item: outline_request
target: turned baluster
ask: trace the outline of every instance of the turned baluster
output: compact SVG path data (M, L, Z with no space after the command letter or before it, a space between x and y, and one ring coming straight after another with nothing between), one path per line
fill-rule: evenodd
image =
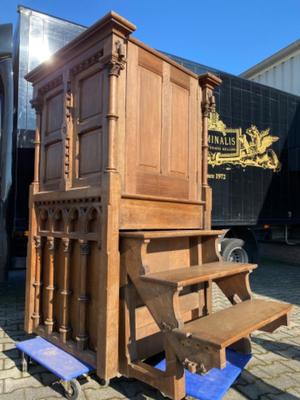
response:
M46 324L46 330L47 334L51 334L53 331L54 320L53 319L53 313L54 287L54 262L55 244L55 240L52 236L47 238L47 243L49 251L49 261L48 280L46 288L45 288L47 292L46 315L45 326Z
M80 282L79 286L78 307L78 311L77 332L76 336L77 346L78 350L81 351L85 349L87 344L88 338L86 330L86 308L88 299L86 293L87 269L87 265L89 250L89 243L84 240L80 240L80 272L79 276Z
M35 249L36 253L35 262L35 278L33 285L35 289L34 292L34 311L32 316L34 328L36 329L39 325L40 321L40 302L41 284L42 286L41 277L41 269L42 247L42 241L40 236L34 236Z
M64 344L67 340L70 332L69 317L70 310L69 309L69 299L71 292L69 288L70 272L70 262L71 246L71 242L69 238L63 238L62 240L64 252L63 266L62 273L62 286L60 294L61 295L60 310L60 325L59 330L61 339Z

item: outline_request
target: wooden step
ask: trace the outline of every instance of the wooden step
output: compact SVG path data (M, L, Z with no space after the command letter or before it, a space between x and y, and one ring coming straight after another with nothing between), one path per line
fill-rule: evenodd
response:
M183 287L203 282L210 280L214 280L228 276L236 275L237 274L250 271L258 267L254 264L248 264L224 262L213 262L210 263L194 266L170 270L147 274L140 277L143 281L151 282L163 285L175 287Z
M251 299L243 302L223 310L210 315L206 317L195 320L184 325L184 327L175 331L186 337L190 337L220 349L227 347L253 332L262 328L278 320L278 326L282 325L281 318L285 316L291 311L292 305L284 303L280 303L272 301L268 301L257 299Z

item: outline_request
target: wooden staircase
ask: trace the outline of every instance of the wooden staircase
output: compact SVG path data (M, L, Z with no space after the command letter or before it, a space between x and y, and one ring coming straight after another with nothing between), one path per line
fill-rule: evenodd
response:
M168 353L169 367L173 365L173 374L181 366L195 373L205 373L212 368L224 368L226 364L226 348L230 347L245 353L251 352L251 348L249 335L256 330L273 331L282 325L287 325L291 305L272 301L253 299L248 276L258 266L251 264L243 264L224 262L220 259L215 243L219 232L211 231L175 231L173 237L171 232L153 232L132 232L123 233L123 264L126 268L129 283L136 292L136 304L129 307L134 309L142 304L146 306L163 336L164 349ZM216 283L233 305L219 312L213 313L211 308L212 296L212 282ZM190 318L185 315L192 294L197 294L200 306L195 310L195 303L189 305L192 310ZM131 376L134 376L138 364L139 371L143 366L141 362L135 365L133 356L130 364ZM178 241L180 234L183 245ZM183 263L186 259L191 265ZM144 365L148 372L150 367ZM176 397L172 391L171 395Z

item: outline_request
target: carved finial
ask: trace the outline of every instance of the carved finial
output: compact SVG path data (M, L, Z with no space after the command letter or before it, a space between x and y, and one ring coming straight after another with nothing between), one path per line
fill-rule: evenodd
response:
M215 96L213 95L211 95L209 101L210 99L210 111L211 113L216 112L216 107Z
M41 96L37 96L37 97L33 99L30 101L31 105L31 106L34 110L35 108L36 114L40 115L42 113L43 105L43 100Z
M126 52L124 43L122 43L119 39L116 43L116 47L119 60L124 60L126 55Z
M204 117L208 117L210 113L210 105L208 101L204 101L203 103L202 101L202 112Z
M205 99L202 103L202 111L204 116L207 117L212 113L216 111L215 97L212 95L210 95L207 100Z
M122 71L125 67L125 62L120 61L116 60L111 60L108 64L109 74L110 76L114 76L118 77L120 75L121 69Z
M71 240L68 238L63 238L62 241L63 245L63 249L64 253L69 253L71 249Z
M35 236L33 237L34 241L34 242L36 249L40 249L41 247L41 237L39 236Z
M47 243L49 251L54 251L55 247L55 238L53 237L48 237L47 239Z
M117 76L118 77L119 76L121 71L125 68L126 60L126 49L124 43L119 40L115 42L116 50L116 54L107 64L109 72L109 75Z

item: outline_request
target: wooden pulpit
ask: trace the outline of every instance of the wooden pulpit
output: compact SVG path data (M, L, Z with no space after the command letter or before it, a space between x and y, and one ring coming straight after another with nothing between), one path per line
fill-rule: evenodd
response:
M207 178L208 133L207 124L209 113L214 104L213 89L221 80L209 73L199 77L131 36L136 26L111 11L99 21L27 75L27 80L33 83L34 93L32 104L36 111L35 171L30 193L30 231L28 249L25 326L27 332L34 332L93 366L100 378L106 380L121 374L147 382L174 399L185 397L184 368L201 375L214 367L223 368L226 362L225 351L230 346L245 353L250 351L250 333L257 329L271 331L286 323L290 305L253 299L249 284L249 275L256 265L227 263L221 260L217 248L217 238L223 232L211 230L211 193ZM217 284L233 305L224 311L212 313L212 282ZM164 373L145 361L150 357L165 351L167 367Z

